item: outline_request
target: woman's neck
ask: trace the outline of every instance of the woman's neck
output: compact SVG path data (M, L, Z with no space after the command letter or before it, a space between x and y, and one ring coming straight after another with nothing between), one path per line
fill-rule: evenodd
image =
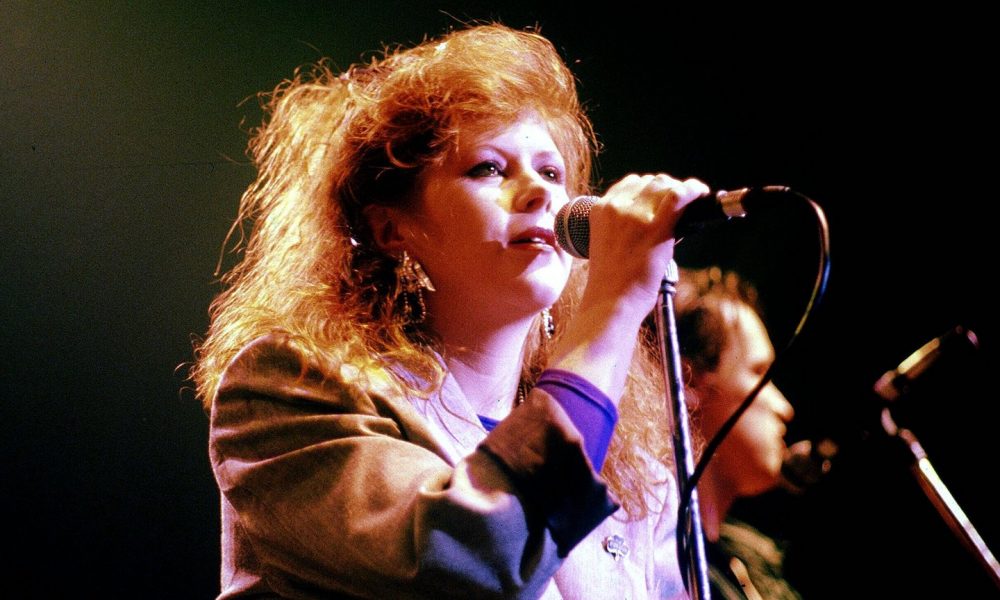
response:
M506 416L513 407L520 380L524 343L533 319L529 318L490 327L486 326L475 327L475 321L451 318L434 324L433 328L443 345L443 358L449 370L477 414L499 420Z

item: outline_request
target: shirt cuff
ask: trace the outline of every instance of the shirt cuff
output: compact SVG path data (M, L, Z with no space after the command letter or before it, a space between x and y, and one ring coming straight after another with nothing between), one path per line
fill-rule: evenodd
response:
M608 396L584 378L572 372L556 369L546 369L535 384L554 398L566 412L575 426L583 437L585 450L595 470L599 472L602 468L618 416L618 410Z

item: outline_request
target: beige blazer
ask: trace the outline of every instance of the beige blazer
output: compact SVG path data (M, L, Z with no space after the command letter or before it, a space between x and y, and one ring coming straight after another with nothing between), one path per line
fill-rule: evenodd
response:
M386 376L343 367L339 377L322 376L283 334L271 334L248 345L226 369L210 413L210 459L222 496L222 598L249 597L314 598L507 598L632 599L685 597L675 556L675 490L672 484L660 486L654 502L665 509L642 521L627 522L613 514L617 507L588 461L578 432L555 399L537 388L488 436L456 382L448 376L440 392L428 400L399 393ZM622 538L629 551L616 557L604 548L611 535ZM672 482L667 472L652 475Z

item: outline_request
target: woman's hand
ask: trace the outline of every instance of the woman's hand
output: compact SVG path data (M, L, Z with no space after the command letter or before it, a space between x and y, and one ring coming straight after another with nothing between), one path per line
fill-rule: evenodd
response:
M643 175L630 174L609 188L603 199L592 207L590 215L590 252L589 277L585 299L596 303L607 301L634 303L640 320L652 309L662 277L673 254L674 228L685 206L695 199L709 193L708 187L698 179L677 180L665 174Z
M647 175L631 174L611 186L603 198L592 207L590 215L590 258L588 279L579 310L556 349L550 366L574 372L587 379L617 402L620 396L635 346L639 325L655 304L660 282L673 255L674 228L686 205L709 192L708 186L696 179L678 180L665 174Z

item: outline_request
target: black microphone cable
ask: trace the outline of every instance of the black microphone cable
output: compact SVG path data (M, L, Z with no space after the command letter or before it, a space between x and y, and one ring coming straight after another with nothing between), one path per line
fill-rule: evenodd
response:
M783 361L789 350L802 331L808 319L825 293L830 271L830 253L829 228L825 214L819 205L810 198L787 187L779 186L768 186L763 188L749 190L751 194L773 194L805 202L810 206L816 218L819 250L816 275L811 294L795 329L787 342L756 385L728 419L723 424L706 446L684 489L679 490L680 499L677 516L678 546L678 555L681 573L686 573L688 569L686 557L688 553L683 533L690 527L689 507L692 493L711 459L723 441L762 389L771 381L774 371Z

